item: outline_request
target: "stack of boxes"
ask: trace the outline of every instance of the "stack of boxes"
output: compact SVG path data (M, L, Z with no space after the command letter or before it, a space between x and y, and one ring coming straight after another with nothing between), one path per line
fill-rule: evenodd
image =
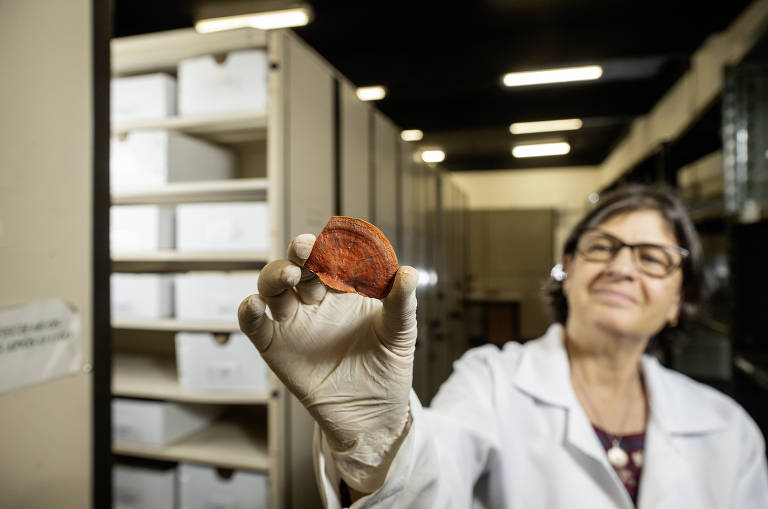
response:
M111 140L110 175L112 193L152 190L178 182L203 182L236 178L238 161L230 149L181 133L141 126L172 117L213 117L231 114L265 114L267 105L267 64L264 50L245 50L228 53L223 59L206 56L181 61L176 77L161 73L112 79L112 123L126 127ZM147 205L112 206L110 240L112 255L151 255L159 252L212 253L266 253L269 248L269 220L267 203L192 203L173 206ZM246 296L256 292L258 272L193 272L176 274L116 273L111 276L112 318L146 320L174 318L180 321L235 324L238 304ZM267 476L253 471L222 472L211 466L187 464L152 464L135 462L117 465L113 471L115 507L138 509L164 507L196 508L221 507L267 508ZM175 339L177 374L181 389L266 394L268 390L268 369L254 347L242 333L225 334L178 332ZM114 440L150 447L164 447L205 428L220 414L221 406L114 398L112 407Z

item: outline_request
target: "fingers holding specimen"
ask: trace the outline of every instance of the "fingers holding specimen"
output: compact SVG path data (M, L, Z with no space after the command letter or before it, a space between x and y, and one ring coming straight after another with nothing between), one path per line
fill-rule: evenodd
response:
M258 294L254 294L243 300L239 306L238 311L238 320L240 329L253 343L259 351L263 352L270 346L274 331L272 322L266 314L266 309L265 302Z
M302 234L295 237L291 242L288 248L287 253L289 260L302 267L300 282L297 286L298 295L303 303L308 304L317 304L321 302L327 293L327 288L314 273L303 267L311 252L315 242L316 238L313 234Z
M266 265L259 275L258 287L259 293L269 307L275 320L281 321L294 314L299 303L293 288L301 281L301 268L288 260L276 260Z
M418 284L419 276L418 271L414 268L410 266L400 266L396 272L392 287L389 293L384 300L385 302L389 301L396 302L408 299L415 291Z
M313 234L301 234L292 239L287 250L288 259L300 266L303 266L307 259L308 259L314 245L316 238Z
M401 266L396 273L392 288L387 296L383 300L381 322L384 328L381 333L383 341L393 349L403 354L410 352L416 339L417 323L416 315L417 303L415 292L418 282L418 271L411 266Z

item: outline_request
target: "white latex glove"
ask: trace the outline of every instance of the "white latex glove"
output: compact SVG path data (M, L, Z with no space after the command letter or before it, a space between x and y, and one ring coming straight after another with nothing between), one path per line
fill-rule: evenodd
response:
M380 487L410 423L409 396L412 383L414 347L417 333L415 290L419 275L413 267L399 267L390 293L383 301L328 289L313 273L303 267L315 241L314 235L306 234L295 237L288 249L288 259L271 262L261 271L258 283L259 294L249 296L240 305L238 315L241 330L250 338L272 370L309 411L323 431L332 449L336 467L349 487L363 493L373 492ZM270 308L272 319L265 315L265 302Z

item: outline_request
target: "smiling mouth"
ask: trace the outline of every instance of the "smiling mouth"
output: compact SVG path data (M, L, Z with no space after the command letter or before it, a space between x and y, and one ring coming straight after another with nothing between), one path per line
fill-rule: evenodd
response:
M607 297L612 300L621 301L634 304L638 301L632 297L624 293L613 290L603 289L593 290L593 293L603 296Z

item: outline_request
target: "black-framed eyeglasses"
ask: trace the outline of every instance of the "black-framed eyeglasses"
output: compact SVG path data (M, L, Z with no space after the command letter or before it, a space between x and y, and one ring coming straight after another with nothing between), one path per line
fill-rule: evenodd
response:
M614 259L620 250L625 247L631 248L633 262L638 270L649 276L659 278L667 277L678 268L682 266L683 262L689 255L689 251L681 247L648 243L629 244L610 234L598 229L591 229L585 231L581 236L575 250L586 260L594 262L609 262Z

